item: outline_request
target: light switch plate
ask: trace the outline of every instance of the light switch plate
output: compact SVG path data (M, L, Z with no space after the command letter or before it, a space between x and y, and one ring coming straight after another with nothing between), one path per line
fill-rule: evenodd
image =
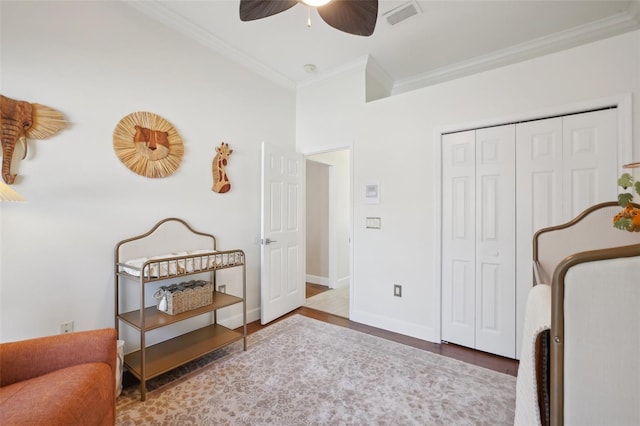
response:
M381 227L381 218L379 217L367 217L366 220L366 228L371 229L380 229Z

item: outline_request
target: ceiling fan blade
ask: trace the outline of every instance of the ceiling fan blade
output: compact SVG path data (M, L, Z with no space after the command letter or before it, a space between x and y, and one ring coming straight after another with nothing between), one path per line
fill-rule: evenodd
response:
M373 34L376 24L378 12L378 0L334 0L326 5L317 8L318 12L323 20L331 26L341 31L356 35L367 36Z
M296 0L241 0L240 3L239 12L241 21L249 21L268 17L284 11L292 7L299 2Z

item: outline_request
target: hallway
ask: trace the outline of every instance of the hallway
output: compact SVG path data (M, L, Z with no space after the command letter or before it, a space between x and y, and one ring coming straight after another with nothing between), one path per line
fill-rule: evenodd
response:
M336 315L345 318L349 318L349 286L342 286L335 289L330 289L326 286L310 283L306 283L306 300L303 306Z

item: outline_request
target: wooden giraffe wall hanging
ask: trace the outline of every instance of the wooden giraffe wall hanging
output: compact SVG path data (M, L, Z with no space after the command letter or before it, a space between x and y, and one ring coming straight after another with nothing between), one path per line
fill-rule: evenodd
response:
M229 148L227 143L222 142L220 146L215 148L217 153L212 162L213 186L212 191L219 193L225 193L229 191L231 187L231 184L227 176L225 169L230 155L232 154L233 150Z

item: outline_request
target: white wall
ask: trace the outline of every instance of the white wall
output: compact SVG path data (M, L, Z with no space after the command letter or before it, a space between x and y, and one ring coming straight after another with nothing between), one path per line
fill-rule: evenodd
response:
M322 285L328 285L329 275L329 165L307 159L306 164L306 210L306 281Z
M259 235L260 141L293 149L295 137L295 94L258 76L153 21L121 2L75 2L1 2L1 93L9 97L48 105L63 112L70 124L66 130L49 140L29 142L30 156L19 164L19 177L13 188L29 200L27 204L5 203L0 204L0 341L6 341L58 333L61 322L74 321L76 330L113 326L113 248L119 240L145 232L162 217L182 217L196 229L216 234L221 249L239 248L246 251L249 320L259 318L259 246L252 241ZM121 118L134 111L151 111L170 121L182 137L186 149L182 164L175 174L163 179L148 179L130 172L117 158L112 147L112 131ZM233 189L227 194L212 193L211 163L216 148L224 140L234 149L227 170Z
M365 98L365 86L363 76L365 71L364 64L360 67L354 67L342 73L331 79L323 79L313 84L309 84L298 88L296 99L296 146L298 151L304 154L311 154L342 149L346 147L351 147L358 134L363 118L363 102Z
M297 146L309 150L323 146L334 137L331 127L324 132L320 124L342 119L339 108L333 115L326 115L327 104L339 105L343 101L353 106L354 124L343 132L354 135L353 152L354 199L353 262L351 319L428 340L438 341L440 337L439 229L436 222L440 207L437 171L439 167L438 132L443 129L459 129L479 123L485 124L534 114L538 112L631 93L633 97L633 148L637 162L640 150L640 30L550 55L366 104L358 92L344 90L345 78L337 78L333 90L325 80L318 86L298 89L297 128ZM378 205L363 204L362 187L373 180L380 183L381 201ZM366 216L381 216L381 230L365 229L364 220ZM403 298L393 297L393 283L403 285ZM339 91L345 99L337 102L326 94ZM312 135L306 132L300 126L314 130Z

